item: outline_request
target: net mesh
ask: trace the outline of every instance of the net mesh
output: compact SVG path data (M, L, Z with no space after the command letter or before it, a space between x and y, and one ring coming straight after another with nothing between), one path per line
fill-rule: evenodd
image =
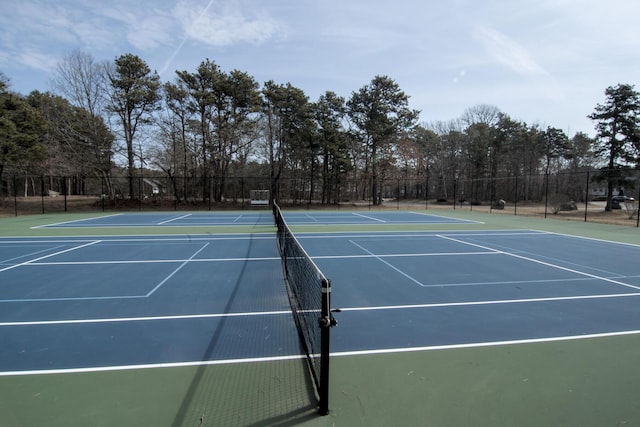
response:
M282 258L285 280L295 322L309 362L310 370L320 398L320 413L328 413L328 388L329 328L335 324L331 316L329 299L330 293L330 282L318 268L300 244L287 225L277 204L274 203L273 210L277 233L278 246Z

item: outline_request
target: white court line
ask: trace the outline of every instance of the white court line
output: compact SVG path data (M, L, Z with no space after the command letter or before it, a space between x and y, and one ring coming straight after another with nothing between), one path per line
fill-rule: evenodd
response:
M211 243L207 243L198 250L188 259L186 260L157 285L149 292L144 297L149 297L158 289L163 285L170 279L180 270L194 258Z
M495 251L485 252L476 251L472 252L431 253L417 253L395 254L383 254L377 255L370 252L363 248L362 246L358 245L351 240L348 240L352 243L369 253L366 254L350 255L324 255L312 256L312 259L340 259L375 258L381 260L385 258L421 257L454 256L488 255L500 255L500 252Z
M162 225L175 221L186 218L192 215L193 214L186 214L181 216L168 219L169 220L162 221L157 223L157 225Z
M97 265L120 264L153 264L193 262L224 262L228 261L233 262L264 261L269 260L280 260L280 257L257 257L253 258L211 258L189 259L169 259L147 260L122 260L100 261L73 261L51 262L40 262L27 264L31 266L70 265Z
M608 278L591 274L577 270L564 267L532 258L504 251L498 251L502 254L521 259L546 266L581 275L605 281L616 284L635 289L640 290L640 287L629 284ZM492 250L492 248L477 244L472 243L446 236L440 235L444 239L453 241L487 250Z
M0 376L19 376L101 372L146 369L187 367L247 363L253 363L305 359L306 355L292 355L288 356L266 357L235 359L166 363L94 367L40 370L0 372ZM331 357L337 357L367 355L401 353L424 351L464 349L468 348L491 347L540 343L569 341L585 339L592 339L640 334L640 330L614 332L582 335L517 340L469 343L418 347L352 351L331 352Z
M488 347L510 345L516 345L579 340L582 339L590 339L621 336L640 334L640 330L633 330L629 331L623 331L591 334L555 337L528 339L504 341L484 342L432 346L404 348L398 348L371 350L336 352L331 354L332 357L337 356L351 356L380 354L399 353L423 351L443 350Z
M352 214L363 218L368 219L379 222L384 223L388 222L380 219L365 215L353 212Z
M472 220L459 219L459 218L445 216L441 215L437 215L426 212L422 213L424 212L409 211L409 213L426 216L430 216L444 219L460 221L461 223L480 224L485 224L485 222L478 221Z
M113 366L78 368L59 369L20 371L14 371L0 372L0 376L17 376L36 375L59 374L82 373L101 372L144 369L189 367L246 363L253 363L277 361L304 359L306 355L291 355L289 356L261 357L238 359L230 359L203 361L181 362L173 362L149 364Z
M640 248L640 244L632 243L622 242L589 237L576 235L572 235L563 233L552 232L548 231L549 232L542 232L540 233L565 237L576 239L587 240L610 244L617 245L631 246L636 248Z
M583 277L578 278L566 279L551 279L529 280L521 280L499 281L475 282L446 283L442 283L423 286L426 287L436 287L440 288L453 287L469 287L476 286L497 285L518 284L522 284L529 285L527 284L548 283L562 283L582 281L592 280L594 279Z
M457 236L463 237L470 236L513 236L542 235L542 233L534 231L520 231L516 232L500 231L496 233L490 232L475 233L463 232L459 233L455 230L436 231L379 231L373 232L369 231L363 232L355 232L351 231L345 232L331 232L327 235L327 231L313 232L304 232L296 234L299 239L344 239L348 238L369 239L382 239L395 238L419 240L426 238L434 238L438 237L442 234L453 233Z
M197 235L181 236L165 235L161 235L154 237L141 236L137 237L123 237L97 236L103 238L105 244L114 243L143 243L166 242L181 242L204 241L235 240L271 240L275 234L274 232L261 232L249 236L247 233L234 233L214 235L205 235L201 234Z
M91 221L97 219L101 219L106 218L123 215L122 213L118 213L116 214L115 214L100 216L93 217L76 220L61 222L59 223L47 224L31 227L31 229L37 229L42 228L53 227L62 225L66 224L70 224L78 222Z
M0 265L3 265L10 262L15 260L32 256L45 252L53 250L56 250L62 247L64 247L60 245L53 247L44 249L26 254L22 255L12 258L0 261Z
M560 259L539 254L532 252L521 250L504 245L498 244L494 242L491 245L497 248L501 248L502 250L511 251L511 253L527 254L540 257L540 258L558 262L567 265L571 265L577 267L594 271L602 273L610 276L610 278L616 277L620 279L632 277L634 276L627 276L611 271L601 269L585 265L567 261ZM554 235L547 235L552 237Z
M487 247L488 252L456 253L444 253L412 254L377 255L352 240L348 241L365 252L369 255L344 256L336 257L330 256L318 257L314 257L314 259L325 258L331 258L329 259L340 258L371 257L378 260L414 283L422 287L429 287L433 285L426 285L416 279L402 270L394 266L390 263L384 260L383 258L394 257L427 256L445 256L468 255L494 255L502 253Z
M61 251L41 257L30 260L23 263L12 265L6 268L0 269L0 272L2 272L15 268L23 266L28 265L37 261L58 255L79 249L96 244L101 242L101 240L97 240L78 246L74 247Z
M82 297L69 297L47 298L28 298L8 299L4 299L0 300L0 304L5 303L19 303L42 302L49 302L72 301L96 301L128 299L136 299L145 298L144 296L136 295L116 295L114 296L104 296Z
M104 244L127 242L135 243L140 242L208 241L229 240L271 240L274 234L271 230L251 233L227 233L214 235L204 234L198 234L186 236L162 234L151 237L147 235L131 236L86 235L68 238L39 236L35 238L23 238L16 236L7 236L13 240L4 240L0 236L0 244L65 243L72 243L85 242L89 239L102 239ZM498 236L505 235L509 236L553 234L555 233L545 233L533 230L524 230L512 232L508 230L497 230L493 232L459 232L455 230L438 230L437 232L431 231L400 231L332 232L328 236L326 231L318 232L307 232L297 233L296 236L301 239L326 239L367 238L423 238L436 237L441 234L453 233L457 236L463 237L468 236ZM572 237L576 236L557 234L561 236ZM617 243L603 240L608 243Z
M264 316L279 315L286 315L291 314L290 310L282 311L252 312L222 313L179 315L153 316L143 317L104 318L82 319L33 321L0 322L0 327L23 326L42 326L57 325L80 324L112 323L133 322L144 322L153 321L176 320L209 319L217 318L238 317Z
M601 299L636 297L640 296L640 292L634 293L609 294L597 295L568 296L560 297L526 298L521 299L499 300L438 303L417 304L409 305L376 306L368 307L362 307L340 308L341 312L366 311L395 310L432 308L455 307L492 305L509 304L532 303L544 302L565 301Z
M28 267L32 267L58 265L99 265L112 264L116 265L137 264L149 264L156 263L160 264L167 263L182 263L170 276L166 278L149 293L142 295L124 295L102 296L80 297L39 298L0 299L0 304L5 303L51 302L68 301L82 301L105 300L130 299L138 299L147 298L173 275L187 263L202 262L223 262L230 261L239 262L262 261L280 261L281 257L267 257L265 258L249 258L203 259L157 260L141 260L135 261L131 260L111 261L84 261L56 262L26 263L22 265Z
M233 221L232 222L232 223L236 223L237 222L242 218L243 218L243 214L238 215L240 216L235 217Z
M358 244L352 240L349 240L349 242L366 252L386 265L402 275L411 281L419 285L424 287L424 284L423 284L411 276L401 270L397 268L378 256L374 254L362 246Z

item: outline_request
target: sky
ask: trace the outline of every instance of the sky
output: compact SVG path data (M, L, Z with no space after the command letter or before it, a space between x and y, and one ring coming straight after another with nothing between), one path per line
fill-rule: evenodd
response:
M0 73L9 78L11 90L27 95L32 90L53 91L52 80L58 65L73 51L89 52L96 62L110 61L128 52L139 56L166 81L174 81L176 69L194 72L199 64L209 58L227 72L235 69L249 73L261 84L269 80L298 87L313 101L328 90L348 98L378 75L391 77L409 97L409 107L419 110L422 124L458 119L468 109L480 105L493 105L516 121L563 129L570 137L579 131L594 136L594 123L586 117L605 99L605 88L622 83L636 85L640 83L640 2L629 0L421 0L107 0L22 0L0 2Z

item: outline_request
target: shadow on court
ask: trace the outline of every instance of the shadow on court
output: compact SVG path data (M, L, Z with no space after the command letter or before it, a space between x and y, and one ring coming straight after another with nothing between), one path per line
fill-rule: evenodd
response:
M172 424L173 427L192 426L293 426L316 416L317 400L309 373L306 359L300 359L215 365L201 365L196 371ZM224 314L231 313L238 292L241 288L253 242L253 234L247 248L247 253L228 301L224 309ZM215 330L201 360L209 361L220 343L220 339L225 329L228 317L222 317ZM245 337L238 336L237 346L248 345L245 340L250 340L253 335L249 330ZM296 330L292 327L291 334L297 336ZM271 280L282 280L282 277L272 277ZM304 354L301 347L300 354ZM248 329L251 323L247 322Z

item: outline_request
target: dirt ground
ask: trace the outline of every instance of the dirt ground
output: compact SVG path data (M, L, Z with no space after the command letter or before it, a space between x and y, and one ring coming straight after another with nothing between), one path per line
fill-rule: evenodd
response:
M605 209L605 202L589 202L585 207L585 204L578 205L578 210L553 212L551 208L547 207L546 218L551 219L576 221L631 226L637 226L637 213L631 218L630 212L623 206L619 209L615 209L608 212ZM495 214L499 214L540 217L545 217L545 208L544 204L523 204L512 206L505 206L504 210L492 209L488 207L480 207L474 206L472 210L481 210L477 208L483 208L483 211ZM461 208L469 208L465 206Z
M388 200L378 207L373 207L368 202L346 203L340 204L340 209L349 209L364 210L373 209L414 210L418 209L437 210L457 210L478 212L502 215L512 215L545 218L555 220L577 221L638 227L637 212L632 217L630 211L624 205L619 209L615 209L609 212L605 211L605 202L593 202L577 205L577 210L567 211L561 211L554 213L552 208L548 206L545 213L545 205L541 203L530 203L508 204L502 209L495 209L488 205L476 205L445 203L438 203L430 201L427 205L424 201L415 201L411 202L403 201Z

